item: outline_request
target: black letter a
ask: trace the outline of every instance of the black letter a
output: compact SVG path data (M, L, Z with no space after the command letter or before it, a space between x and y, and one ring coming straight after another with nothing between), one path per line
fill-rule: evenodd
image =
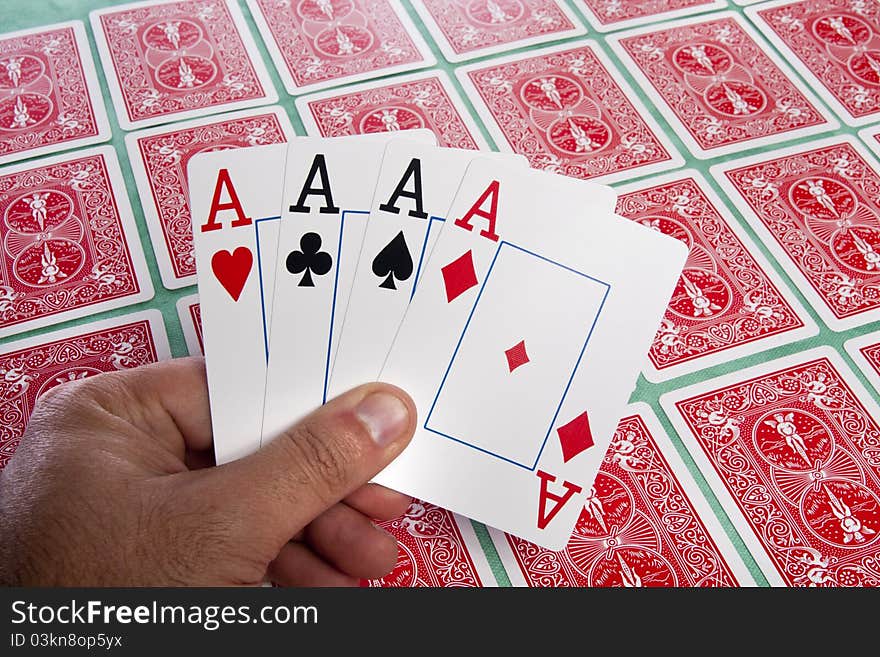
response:
M311 210L305 203L306 198L311 195L318 195L324 197L325 206L319 209L319 213L332 214L340 213L340 208L334 206L329 181L324 155L322 154L316 154L309 172L306 181L296 204L289 207L289 212L307 213ZM317 174L320 174L321 182L321 187L312 187Z
M423 205L421 180L420 159L413 158L402 177L392 195L387 202L380 205L378 209L395 214L399 214L400 209L396 207L397 200L401 197L412 198L415 202L415 209L408 212L409 216L416 218L425 219L429 216L423 210ZM410 191L404 190L410 177L412 177L414 190Z

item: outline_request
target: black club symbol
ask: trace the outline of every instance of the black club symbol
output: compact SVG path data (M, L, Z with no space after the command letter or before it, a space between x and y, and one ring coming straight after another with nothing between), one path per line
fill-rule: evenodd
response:
M293 275L305 273L297 285L301 287L314 287L313 275L322 276L328 273L332 266L332 258L329 253L320 250L323 241L319 234L311 232L303 235L300 241L300 249L290 252L286 260L286 268Z

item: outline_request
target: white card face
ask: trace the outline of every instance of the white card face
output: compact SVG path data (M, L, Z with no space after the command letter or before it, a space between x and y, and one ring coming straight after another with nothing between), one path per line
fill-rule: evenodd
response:
M268 350L268 302L271 298L279 214L287 145L280 144L239 150L212 152L195 156L187 165L203 328L203 337L211 406L216 463L227 462L248 454L259 447Z
M342 327L327 395L328 400L357 385L376 379L416 286L419 272L440 233L447 212L467 166L478 156L515 166L527 167L527 160L523 156L438 147L401 138L387 145L376 185L369 217Z
M330 139L304 137L292 141L288 153L275 270L275 288L273 296L271 333L285 336L276 341L269 354L262 430L263 440L269 440L304 414L325 402L330 372L365 230L372 198L385 146L398 135L383 133ZM406 138L435 143L434 134L427 130L407 132Z
M521 248L503 243L486 275L485 283L477 298L425 423L427 429L524 467L533 468L537 462L564 393L582 353L591 328L598 317L609 288L607 284ZM475 394L477 384L493 392L485 395ZM578 299L576 304L560 303L560 299ZM499 350L496 345L510 345L506 350Z
M567 541L635 381L686 258L686 247L676 240L610 214L610 201L585 182L537 171L512 169L491 161L475 160L466 172L444 228L419 279L419 287L404 318L379 379L402 386L416 401L420 422L412 444L374 480L552 549L561 549Z

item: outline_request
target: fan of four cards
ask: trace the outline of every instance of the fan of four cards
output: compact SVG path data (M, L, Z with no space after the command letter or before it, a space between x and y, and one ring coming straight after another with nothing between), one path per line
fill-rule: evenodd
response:
M191 160L188 171L216 456L219 464L248 454L318 406L355 385L380 379L401 387L413 397L419 413L417 434L402 455L378 475L374 481L557 551L566 545L686 259L687 247L680 241L614 215L616 194L606 186L531 169L522 156L441 148L427 130L326 139L301 136L286 144L201 154Z

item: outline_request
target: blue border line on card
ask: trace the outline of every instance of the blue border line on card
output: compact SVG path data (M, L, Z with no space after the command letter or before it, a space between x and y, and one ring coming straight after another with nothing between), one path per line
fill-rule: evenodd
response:
M259 277L260 295L265 355L267 364L269 355L268 332L268 328L266 318L266 308L265 291L263 283L263 278L259 226L263 222L280 220L280 216L275 216L258 219L254 221L258 277Z
M428 225L421 249L418 263L410 297L410 301L411 301L415 293L421 272L424 259L431 230L435 221L440 222L445 222L445 217L429 216Z
M322 403L327 402L327 391L329 383L331 353L335 319L338 286L339 266L341 252L345 228L345 220L347 215L365 215L368 217L370 213L368 210L343 210L341 214L338 246L337 246L332 303L326 353L325 367L322 396Z
M512 243L505 241L501 241L494 255L479 292L460 336L424 423L424 429L529 471L534 471L539 463L549 437L582 359L586 349L612 287L609 283L579 271ZM531 466L526 465L431 428L428 426L435 407L446 381L487 283L495 266L499 254L505 245L533 256L539 259L605 286L605 291L575 364L556 409L537 455Z

